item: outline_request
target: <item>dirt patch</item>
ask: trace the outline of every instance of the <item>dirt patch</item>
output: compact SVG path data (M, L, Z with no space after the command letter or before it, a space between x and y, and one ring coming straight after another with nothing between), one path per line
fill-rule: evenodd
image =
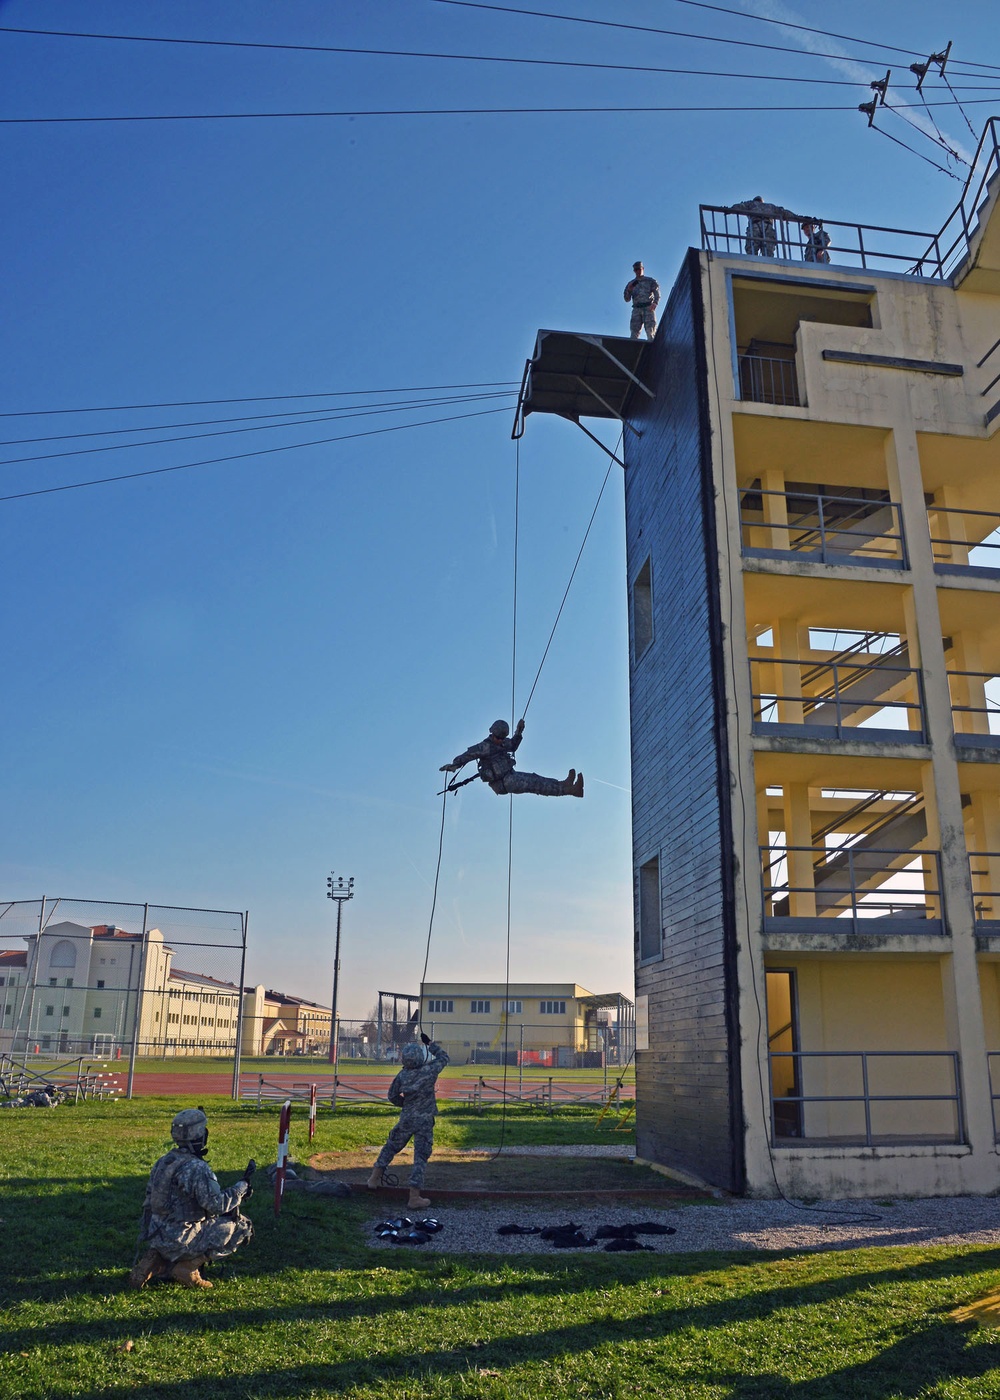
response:
M645 1167L630 1164L627 1159L574 1157L542 1158L520 1157L503 1153L495 1160L492 1151L459 1151L443 1148L435 1151L428 1168L426 1184L427 1190L491 1193L525 1192L580 1193L594 1192L653 1193L667 1199L703 1195ZM364 1183L371 1171L375 1153L356 1150L315 1154L308 1164L316 1172L357 1187ZM391 1169L405 1185L413 1155L408 1151L393 1161Z

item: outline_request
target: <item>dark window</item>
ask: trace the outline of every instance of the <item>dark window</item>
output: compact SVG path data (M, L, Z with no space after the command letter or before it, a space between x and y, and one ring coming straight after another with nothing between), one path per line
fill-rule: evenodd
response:
M105 979L98 979L96 983L97 988L101 989L105 987Z
M653 627L651 569L650 559L647 558L633 584L632 591L633 652L634 660L638 661L653 640Z
M45 1016L52 1016L54 1013L54 1006L48 1004L45 1008Z
M645 961L662 955L662 934L659 857L655 857L642 865L639 870L639 961Z
M98 1007L94 1008L93 1015L94 1019L101 1019L102 1009Z
M489 1014L491 1010L491 1002L488 1000L473 1000L470 1004L470 1014Z

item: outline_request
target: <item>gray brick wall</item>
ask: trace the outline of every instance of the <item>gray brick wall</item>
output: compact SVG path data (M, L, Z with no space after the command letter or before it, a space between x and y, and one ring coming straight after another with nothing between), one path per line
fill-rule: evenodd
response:
M636 393L630 412L643 437L626 432L625 484L628 588L650 558L654 640L636 662L629 610L633 808L633 864L638 912L638 866L658 855L660 863L663 931L662 957L641 962L636 941L636 991L649 997L649 1049L637 1053L637 1127L639 1156L690 1171L731 1190L742 1189L742 1164L736 1022L735 945L731 892L730 825L721 696L721 633L717 602L718 580L706 409L707 384L698 254L689 253L664 310L646 369L655 400Z

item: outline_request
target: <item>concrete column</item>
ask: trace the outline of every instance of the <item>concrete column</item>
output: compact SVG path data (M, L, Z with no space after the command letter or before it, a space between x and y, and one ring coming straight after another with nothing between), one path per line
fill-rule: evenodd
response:
M930 838L936 824L944 915L951 938L952 956L942 961L944 1003L952 1048L959 1051L967 1136L975 1157L966 1180L970 1190L992 1190L997 1178L985 1038L976 957L974 916L957 764L954 756L951 705L917 438L911 420L905 385L896 390L896 425L887 443L887 465L897 484L911 572L911 593L905 604L911 657L919 657L923 680L926 736L932 752L923 774Z
M790 783L784 787L784 803L789 895L789 914L793 917L816 917L814 858L809 792L808 785Z
M760 547L786 551L790 549L790 538L787 526L787 500L785 494L785 476L783 470L776 468L768 468L761 473L763 516L767 528L760 532L763 537Z
M797 620L785 618L779 621L774 634L776 662L774 669L778 696L778 718L781 723L802 725L804 721L801 678L799 628Z

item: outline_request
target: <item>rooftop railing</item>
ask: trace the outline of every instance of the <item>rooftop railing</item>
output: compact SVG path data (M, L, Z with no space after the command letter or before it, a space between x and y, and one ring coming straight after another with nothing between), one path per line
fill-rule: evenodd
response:
M799 557L815 562L863 565L901 569L906 567L902 519L897 502L843 494L765 491L753 485L740 491L740 522L744 554L772 558Z
M994 748L1000 745L1000 677L994 672L980 672L949 670L948 677L955 738L960 744Z
M817 248L802 231L800 218L775 218L766 221L765 238L748 230L749 214L735 211L732 206L700 205L702 248L728 255L746 255L801 262L815 267L817 260L840 266L887 271L940 280L950 278L966 259L993 182L1000 172L1000 118L991 117L984 128L961 198L938 234L825 219L820 224L831 240L817 259Z

